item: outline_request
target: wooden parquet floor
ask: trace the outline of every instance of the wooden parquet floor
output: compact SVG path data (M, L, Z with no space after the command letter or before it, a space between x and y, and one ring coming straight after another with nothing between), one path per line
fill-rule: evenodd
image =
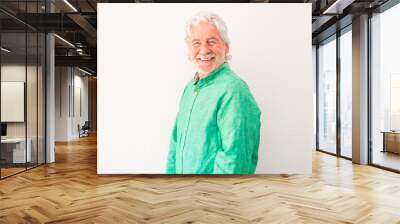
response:
M180 177L132 175L110 176L97 176L96 171L96 137L92 136L75 142L56 144L56 163L39 167L21 174L0 181L0 223L219 223L372 223L400 223L400 175L368 166L354 165L349 161L317 152L313 156L313 175L289 175L223 176L194 176Z

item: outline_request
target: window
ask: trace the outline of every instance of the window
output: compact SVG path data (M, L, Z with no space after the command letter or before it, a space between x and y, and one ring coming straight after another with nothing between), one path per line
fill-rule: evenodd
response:
M351 27L349 25L348 30L344 30L340 37L340 123L340 144L341 142L340 152L341 156L352 158L352 36Z
M372 151L370 156L373 164L396 170L400 170L400 81L400 65L399 61L400 55L400 34L398 31L398 26L400 19L400 6L399 4L379 14L375 14L371 19L371 48L372 69L371 74L371 106L372 104L371 119Z
M334 36L331 40L319 46L318 51L318 113L318 149L332 153L336 153L336 40Z

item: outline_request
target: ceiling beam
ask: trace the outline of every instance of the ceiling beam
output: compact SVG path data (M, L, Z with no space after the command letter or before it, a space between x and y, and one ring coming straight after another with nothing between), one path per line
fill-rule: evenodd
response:
M95 45L97 36L97 30L88 22L86 18L79 14L68 14L67 16L72 20L78 25L80 26L85 33L89 36L92 41L91 45Z
M94 71L96 71L97 64L97 60L95 57L87 56L55 56L55 65L58 66L78 66L87 67Z
M337 0L333 2L329 5L323 10L323 14L342 14L345 8L346 8L354 2L356 1L354 0Z

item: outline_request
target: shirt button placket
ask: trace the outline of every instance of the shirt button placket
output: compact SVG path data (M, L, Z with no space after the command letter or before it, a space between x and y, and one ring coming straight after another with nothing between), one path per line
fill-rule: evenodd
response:
M189 110L189 114L187 122L186 130L184 130L184 135L183 144L181 152L181 167L182 175L184 170L183 159L184 156L183 156L185 148L186 139L189 128L191 117L194 105L197 98L199 92L199 88L197 84L194 89L194 93L195 92L193 100L191 106Z

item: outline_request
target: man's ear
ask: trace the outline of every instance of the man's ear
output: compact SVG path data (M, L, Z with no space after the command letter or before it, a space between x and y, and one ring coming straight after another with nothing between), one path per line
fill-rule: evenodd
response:
M226 47L225 52L225 62L231 59L231 55L229 55L229 49L230 51L229 46L230 45L225 44Z
M226 55L230 54L229 53L229 45L227 44L225 44L226 47L225 54Z

